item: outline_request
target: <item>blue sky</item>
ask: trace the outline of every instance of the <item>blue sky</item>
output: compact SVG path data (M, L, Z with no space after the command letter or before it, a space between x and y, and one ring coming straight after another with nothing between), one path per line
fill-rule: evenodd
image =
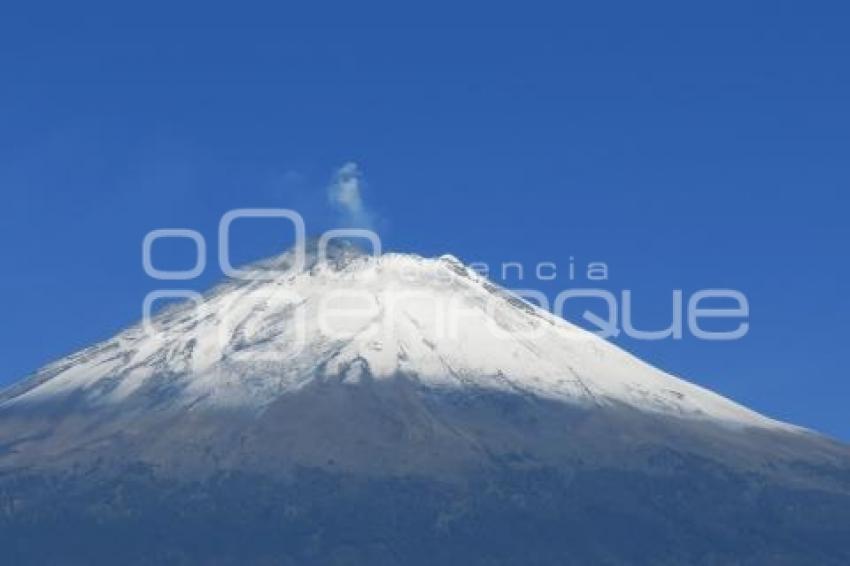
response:
M628 3L528 13L434 6L415 12L394 11L390 6L317 8L314 13L265 9L235 13L206 4L161 10L151 4L136 13L58 6L0 17L0 304L2 308L0 384L10 383L51 360L109 335L139 318L145 292L164 286L146 277L141 266L141 240L154 227L189 227L203 232L209 244L209 268L199 280L180 287L203 288L215 281L217 221L226 210L239 207L286 207L301 210L312 233L334 226L337 220L325 193L335 169L355 161L363 174L363 195L387 248L431 255L450 252L467 261L574 262L605 261L611 270L607 288L634 290L636 322L650 328L669 320L671 289L734 288L745 292L751 303L750 334L736 342L617 340L622 346L666 370L680 374L773 416L850 440L850 381L846 361L848 202L850 183L850 38L846 31L848 8L826 4L734 2L685 8L679 2L639 8ZM266 256L285 245L283 225L242 227L235 259ZM157 263L177 267L192 262L187 249L175 243L158 248ZM566 278L541 286L548 294L588 282Z

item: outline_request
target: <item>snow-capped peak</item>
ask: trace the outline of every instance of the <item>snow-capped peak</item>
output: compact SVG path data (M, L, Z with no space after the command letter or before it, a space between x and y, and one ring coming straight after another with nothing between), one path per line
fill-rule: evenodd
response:
M265 275L260 281L229 281L208 292L199 303L191 301L162 311L148 324L140 323L99 344L51 364L27 380L0 395L0 404L35 403L80 394L93 405L121 404L140 394L156 395L156 402L198 410L225 406L258 410L316 380L336 379L355 387L363 379L381 380L403 376L433 390L489 390L534 397L587 407L623 404L646 412L744 426L794 428L767 418L711 392L652 367L602 339L507 293L448 254L434 260L407 254L366 255L351 246L338 245L321 258L311 251L302 272L291 273L291 253L252 264L246 271Z

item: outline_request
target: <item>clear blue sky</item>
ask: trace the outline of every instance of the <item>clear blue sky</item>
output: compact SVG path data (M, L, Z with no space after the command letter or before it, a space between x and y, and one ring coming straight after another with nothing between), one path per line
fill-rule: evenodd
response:
M135 13L64 3L0 15L0 304L2 308L0 385L20 378L45 363L111 334L139 318L144 293L160 286L141 271L141 240L149 229L180 226L199 229L210 241L210 267L194 289L215 282L215 229L222 212L235 207L289 207L301 210L313 232L334 224L324 191L335 168L356 161L365 175L364 197L377 216L386 247L429 255L451 252L468 261L604 261L610 266L610 289L634 289L638 323L649 327L669 317L670 290L728 286L744 291L751 301L750 334L738 342L619 342L641 357L776 417L850 440L850 376L847 368L848 194L850 184L850 9L843 3L738 2L691 5L622 2L554 11L433 5L413 13L388 6L323 6L310 13L199 5L181 8L142 4ZM236 259L262 256L281 247L271 230L244 230ZM161 265L186 265L186 250L176 245L157 250ZM550 293L571 284L562 279L544 289Z

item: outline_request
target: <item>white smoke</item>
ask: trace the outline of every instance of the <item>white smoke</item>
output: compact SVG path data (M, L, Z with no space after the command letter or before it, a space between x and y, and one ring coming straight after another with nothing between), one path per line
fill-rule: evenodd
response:
M331 204L341 212L343 216L342 221L350 227L371 228L374 220L374 215L366 206L363 201L362 190L364 183L363 175L358 165L354 162L347 162L336 171L328 188L328 196Z

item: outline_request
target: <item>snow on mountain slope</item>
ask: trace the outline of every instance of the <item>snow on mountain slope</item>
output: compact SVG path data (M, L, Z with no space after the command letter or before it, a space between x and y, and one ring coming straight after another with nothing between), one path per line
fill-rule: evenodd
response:
M151 383L170 393L157 399L158 404L195 410L224 407L258 411L319 378L338 376L345 383L356 384L365 371L376 380L403 374L432 389L484 389L545 399L586 407L624 404L644 412L719 423L727 426L803 430L765 417L709 391L653 368L604 340L506 293L450 256L433 259L401 254L368 257L350 246L340 246L321 261L312 254L303 273L284 274L292 259L290 253L249 266L263 280L227 282L209 292L199 305L191 301L165 309L147 326L141 323L104 342L50 364L25 381L0 394L0 406L22 406L77 396L96 406L120 404Z

